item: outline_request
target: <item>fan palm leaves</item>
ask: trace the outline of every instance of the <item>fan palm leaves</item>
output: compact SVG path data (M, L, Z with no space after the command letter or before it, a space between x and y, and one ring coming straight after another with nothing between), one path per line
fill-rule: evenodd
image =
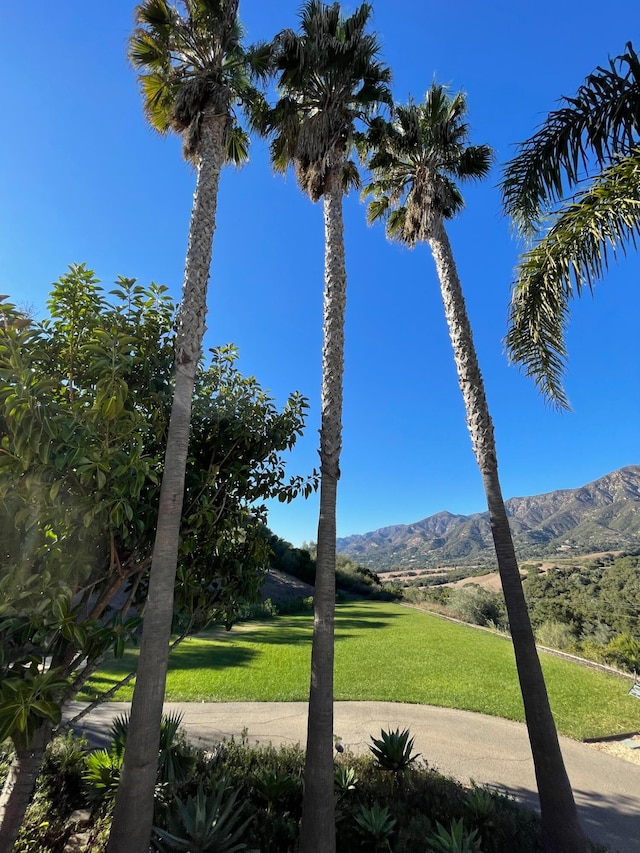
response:
M226 157L232 162L239 163L247 158L249 138L238 124L235 109L239 105L256 106L263 94L252 82L256 77L265 78L268 69L269 47L262 46L246 49L242 43L244 32L238 17L238 0L184 0L182 12L164 0L148 0L136 9L137 26L130 39L129 54L131 62L138 71L145 112L150 125L163 134L172 131L182 135L185 156L193 160L198 154L203 118L208 114L224 116L225 124Z
M562 384L566 360L565 332L570 313L570 301L605 275L609 262L635 245L640 229L640 60L629 42L624 53L589 75L573 97L564 97L561 108L551 112L535 134L519 146L517 155L506 165L501 186L505 211L519 233L534 244L518 262L511 305L509 329L506 340L508 355L530 375L546 399L562 409L570 406Z
M539 791L546 851L585 853L590 848L577 820L575 804L565 769L524 596L500 484L493 427L464 298L452 250L444 224L464 207L458 182L487 176L493 157L490 147L470 145L464 94L450 95L446 88L433 83L422 104L410 103L396 109L394 121L374 123L367 142L373 150L369 163L373 179L363 192L369 198L368 221L385 220L388 236L411 246L426 241L434 258L474 453L483 479L496 555L506 604Z
M205 329L207 293L221 169L227 161L239 162L247 156L248 138L237 122L237 110L243 106L255 107L261 96L250 80L265 74L270 54L267 47L246 51L241 42L243 31L238 19L238 0L184 0L176 7L163 0L144 0L135 10L136 25L129 43L129 59L138 71L145 112L152 126L163 134L171 130L182 136L184 155L196 166L197 176L186 257L182 299L177 323L174 394L168 432L149 587L127 745L108 849L112 853L148 848L152 825L156 757L158 750L170 639L194 385Z
M486 177L490 170L494 155L488 145L468 145L469 126L464 119L467 110L465 94L460 91L451 97L445 88L434 83L428 91L422 104L417 104L411 99L407 105L397 105L392 123L379 119L373 123L369 136L369 145L375 150L368 164L375 178L365 189L365 196L371 197L367 210L369 223L381 218L386 219L387 235L411 245L428 240L435 218L451 219L463 209L464 201L456 182Z
M350 157L358 132L357 121L371 118L383 103L390 103L390 69L378 60L379 45L375 34L365 32L373 9L365 2L348 18L343 17L338 2L329 6L315 0L310 0L301 9L299 34L289 29L282 31L274 41L274 63L280 97L275 105L261 114L256 122L260 131L270 137L271 160L276 170L284 172L293 164L301 188L316 202L323 196L329 179L336 171L340 172L344 190L358 183L357 169Z
M277 103L254 114L254 126L269 139L273 167L282 173L293 165L301 189L315 202L323 198L325 229L325 270L323 363L320 442L321 485L314 604L315 610L306 761L300 853L331 853L335 848L335 807L333 789L333 685L337 483L341 448L346 277L343 217L343 196L350 187L359 185L358 169L351 157L362 123L371 120L383 103L391 103L389 69L378 60L379 46L376 36L367 31L372 9L364 2L350 17L343 16L338 2L328 6L317 0L307 0L300 13L300 31L284 30L274 40L272 60L277 80Z

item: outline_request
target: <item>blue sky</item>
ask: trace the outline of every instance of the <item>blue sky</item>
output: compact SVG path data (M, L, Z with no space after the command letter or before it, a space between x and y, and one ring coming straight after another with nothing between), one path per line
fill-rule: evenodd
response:
M622 51L628 40L640 47L637 20L589 0L563 0L426 3L421 0L376 0L373 17L385 60L393 69L395 99L420 98L433 79L467 91L473 142L493 145L498 162L487 182L465 190L467 208L449 230L464 289L495 426L504 497L577 487L622 466L639 462L638 276L640 260L632 255L620 263L591 297L575 303L568 339L570 359L566 386L575 411L563 415L546 407L529 380L508 364L502 349L512 273L519 250L501 213L497 187L501 165L513 154L513 144L529 136L562 94L572 94L588 73ZM9 3L3 11L4 42L0 62L4 133L0 136L0 290L42 312L50 284L73 262L87 262L107 288L118 274L166 284L179 297L194 180L176 139L160 137L145 124L135 77L125 57L135 4L119 0L108 5L57 0L54 13ZM368 228L356 194L345 201L348 290L343 457L338 510L338 536L361 533L390 524L412 522L443 509L466 513L485 510L482 486L468 438L433 264L427 248L409 251L387 243L381 227ZM232 341L240 347L240 369L255 376L281 403L294 388L310 397L309 428L290 459L291 473L306 473L316 464L320 376L323 242L322 208L301 195L293 178L272 175L264 146L258 141L244 170L226 169L221 184L210 288L207 347ZM250 40L267 39L283 27L297 27L298 0L242 0L241 13ZM270 528L295 544L316 538L317 499L271 508Z

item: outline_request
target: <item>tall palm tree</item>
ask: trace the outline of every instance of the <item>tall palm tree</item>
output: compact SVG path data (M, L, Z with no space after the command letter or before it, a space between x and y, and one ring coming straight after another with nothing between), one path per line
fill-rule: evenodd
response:
M562 409L569 406L562 382L566 358L564 334L569 317L569 302L605 274L610 259L634 245L640 232L640 60L629 42L625 52L588 76L573 98L564 97L562 107L551 112L533 137L518 146L518 154L505 167L502 185L504 208L521 235L535 243L518 262L510 312L510 325L506 340L510 359L522 365L546 398Z
M265 71L268 50L245 51L241 43L242 31L238 18L238 0L183 0L178 9L164 0L146 0L136 8L136 26L129 41L129 58L139 73L145 111L152 126L163 134L171 130L182 136L184 156L196 166L197 174L176 340L174 396L170 418L149 589L125 761L117 798L108 851L112 853L147 850L151 833L156 766L173 609L173 598L194 385L205 328L206 300L220 173L226 161L241 161L247 153L248 137L237 125L234 110L240 100L247 102L259 97L250 80L250 71Z
M519 571L499 481L494 432L457 269L444 223L461 211L464 203L456 182L486 177L494 155L487 145L470 145L464 94L449 95L446 88L433 83L423 103L398 107L392 124L379 120L372 128L369 139L374 151L369 163L373 179L363 192L372 198L367 208L369 222L384 218L388 235L412 247L419 242L427 242L434 258L474 453L483 479L496 555L506 604L539 791L546 851L552 853L585 853L589 845L579 825L570 784L565 769L524 596Z
M359 121L367 121L383 102L390 102L390 70L378 61L379 46L375 35L365 32L371 13L371 6L365 2L349 17L343 17L338 2L328 6L317 0L308 0L300 12L300 33L286 29L275 38L273 59L279 97L275 105L256 119L256 127L271 139L271 152L274 169L283 172L293 163L300 187L315 202L323 198L325 228L324 329L320 443L321 482L314 603L314 623L304 795L300 852L331 853L335 848L333 773L333 681L337 486L341 445L346 278L342 204L345 191L359 183L357 167L350 159Z

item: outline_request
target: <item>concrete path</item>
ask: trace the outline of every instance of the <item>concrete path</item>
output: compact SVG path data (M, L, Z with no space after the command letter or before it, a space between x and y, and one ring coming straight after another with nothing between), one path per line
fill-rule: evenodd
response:
M477 783L493 785L513 795L521 802L533 808L538 805L533 767L525 725L470 712L428 706L365 701L367 702L336 702L334 732L344 746L354 752L366 751L372 735L378 737L381 729L409 728L415 739L415 747L430 766L465 783L472 779ZM613 853L640 853L640 766L562 737L561 744L583 826L591 838L607 845ZM306 703L166 703L166 712L178 710L184 714L183 723L193 743L204 746L246 731L250 741L275 744L306 742ZM90 738L99 742L113 717L128 710L125 703L108 703L91 712L80 724ZM77 704L70 709L71 715L82 706Z

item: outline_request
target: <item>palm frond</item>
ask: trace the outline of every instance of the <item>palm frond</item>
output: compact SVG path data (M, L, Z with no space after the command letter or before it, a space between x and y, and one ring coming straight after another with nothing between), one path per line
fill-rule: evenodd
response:
M171 80L167 80L166 76L159 73L140 74L139 81L143 96L145 112L152 127L162 133L166 133L172 125L173 119L173 109L175 101L175 83Z
M375 35L365 32L371 13L371 6L364 2L350 17L343 17L338 3L326 5L316 0L308 0L301 9L299 32L288 29L279 33L274 40L271 60L276 71L279 100L271 110L258 112L254 126L271 140L272 159L277 170L283 171L293 163L301 186L314 200L322 196L328 175L340 173L345 189L355 184L358 169L348 164L351 152L362 137L358 125L371 119L382 104L390 102L389 69L378 60L379 45Z
M348 194L352 189L355 190L359 189L361 185L361 178L356 164L353 160L349 160L344 164L341 175L341 183L345 194Z
M569 303L574 296L579 296L585 287L590 289L620 252L625 253L629 245L635 247L640 230L640 148L604 170L574 202L559 213L546 235L521 260L517 268L510 312L510 324L505 342L510 359L521 366L525 373L531 377L545 398L558 408L568 408L569 404L562 383L566 360L565 331L569 317Z
M238 17L238 0L182 0L179 11L166 0L145 0L136 7L135 18L138 25L130 37L128 53L131 62L138 71L145 111L153 127L164 133L170 129L183 135L185 157L197 160L202 116L208 110L228 117L227 127L231 132L237 122L234 107L251 107L258 97L252 81L265 77L270 53L267 47L260 44L246 51L242 44L243 29ZM231 150L241 158L245 145L240 134L229 142Z
M391 122L379 118L370 124L367 146L370 156L368 166L375 180L364 190L363 196L373 196L368 214L369 222L384 216L387 220L387 236L401 239L409 245L427 239L435 217L452 218L463 208L464 202L456 181L482 178L489 172L493 161L493 153L488 145L469 146L469 127L465 120L466 99L463 93L450 94L447 88L434 82L419 105L411 97L405 105L396 105ZM384 196L387 204L380 204Z
M640 142L640 60L629 42L624 53L609 61L609 66L597 68L579 88L575 96L562 98L560 108L551 112L536 133L518 146L518 154L506 164L501 187L504 210L524 236L533 236L539 228L546 208L561 200L589 173L591 159L599 170L604 168L620 154L626 154Z
M237 166L244 164L249 159L249 151L250 139L247 133L242 128L235 126L228 132L226 141L227 145L226 152L227 162L231 163Z

